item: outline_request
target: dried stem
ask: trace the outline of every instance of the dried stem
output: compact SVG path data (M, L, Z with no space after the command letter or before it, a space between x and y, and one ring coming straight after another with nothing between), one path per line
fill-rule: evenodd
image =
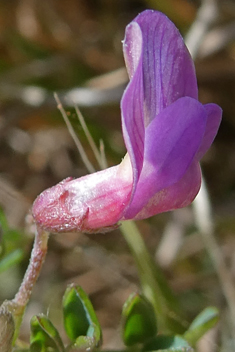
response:
M204 242L205 247L209 254L221 284L221 288L226 299L229 309L231 316L231 322L233 326L232 330L234 337L235 325L235 288L232 275L226 265L223 255L214 235L214 228L210 201L206 186L204 180L202 180L202 184L200 192L193 204L194 213L195 217L195 221Z
M216 20L218 14L218 10L217 5L215 0L204 0L197 14L197 16L195 20L185 38L185 42L190 52L193 59L195 59L198 54L199 49L204 38L211 26L215 21L215 18Z
M202 177L202 186L200 191L193 204L193 206L196 224L199 230L207 250L210 256L220 281L223 292L230 310L231 320L233 323L233 331L235 331L235 288L232 276L224 261L223 255L217 242L214 235L214 229L212 215L212 211L209 196L204 179ZM216 20L218 13L217 4L215 0L204 0L195 21L187 35L185 40L193 59L195 59L203 39L210 27Z

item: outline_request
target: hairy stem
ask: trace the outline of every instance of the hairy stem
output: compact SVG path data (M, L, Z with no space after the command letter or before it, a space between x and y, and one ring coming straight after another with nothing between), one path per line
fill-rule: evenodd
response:
M13 342L17 339L19 332L20 327L23 317L26 306L28 303L32 293L33 287L34 287L40 273L47 251L47 246L49 234L37 226L36 230L34 244L31 254L30 261L26 272L20 287L13 300L11 301L5 301L3 305L7 311L11 312L14 318L15 329Z
M21 285L13 301L18 305L26 306L31 296L32 290L37 280L41 270L47 251L47 245L48 241L49 233L37 227L36 230L34 243L29 264L23 280Z

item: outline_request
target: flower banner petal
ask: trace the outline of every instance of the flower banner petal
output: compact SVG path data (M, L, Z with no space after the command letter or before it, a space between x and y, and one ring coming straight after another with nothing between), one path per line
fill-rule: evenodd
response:
M127 35L124 41L124 53L128 71L131 77L138 73L136 70L137 65L135 57L140 56L140 34L135 30L130 30L130 26L137 22L142 33L142 49L143 71L144 96L145 112L145 126L154 119L157 114L165 108L181 97L187 96L198 99L198 92L194 64L190 55L178 30L172 22L163 14L159 12L151 10L146 10L136 17L127 28Z
M123 45L123 50L129 53L128 60L129 58L129 66L131 70L130 75L134 75L131 79L123 95L121 102L122 124L123 135L126 147L132 164L133 172L133 192L136 185L143 165L144 151L145 128L144 123L144 93L143 86L142 51L139 49L142 48L142 33L137 23L131 23L126 29L125 39ZM135 39L134 45L131 39L133 35Z

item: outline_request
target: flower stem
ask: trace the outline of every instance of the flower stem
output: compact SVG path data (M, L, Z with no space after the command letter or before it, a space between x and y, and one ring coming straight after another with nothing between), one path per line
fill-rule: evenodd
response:
M32 249L30 261L26 272L20 287L13 300L7 302L7 306L12 313L14 317L15 323L15 333L14 340L17 338L24 313L27 304L31 296L33 288L37 280L41 270L47 251L47 246L49 235L49 233L38 227L36 229L33 249Z
M36 229L34 244L29 264L23 280L21 285L13 301L17 304L22 306L26 306L31 296L32 290L36 282L41 270L47 251L47 244L49 235L50 234L39 228Z
M163 274L151 257L147 249L140 233L136 225L133 221L124 221L120 229L129 246L138 268L141 285L143 293L152 304L159 322L159 325L162 330L172 331L181 333L183 329L179 319L176 319L175 313L171 314L177 310L177 301L176 300L163 275Z

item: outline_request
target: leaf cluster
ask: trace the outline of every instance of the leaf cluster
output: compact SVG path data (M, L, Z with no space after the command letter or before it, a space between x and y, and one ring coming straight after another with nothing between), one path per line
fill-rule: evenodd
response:
M61 352L84 351L101 351L102 341L102 331L93 306L89 298L81 287L72 284L68 286L64 295L62 303L64 325L65 331L70 341L66 347L63 342L59 332L47 316L43 314L33 316L31 320L31 327L30 346L22 349L16 347L14 351L21 352ZM163 334L158 331L158 325L156 316L152 305L143 295L136 293L132 293L123 306L121 322L122 339L126 347L123 351L136 351L143 352L148 351L171 352L194 352L193 348L201 337L218 322L218 310L213 307L209 307L199 314L183 335L171 335Z

